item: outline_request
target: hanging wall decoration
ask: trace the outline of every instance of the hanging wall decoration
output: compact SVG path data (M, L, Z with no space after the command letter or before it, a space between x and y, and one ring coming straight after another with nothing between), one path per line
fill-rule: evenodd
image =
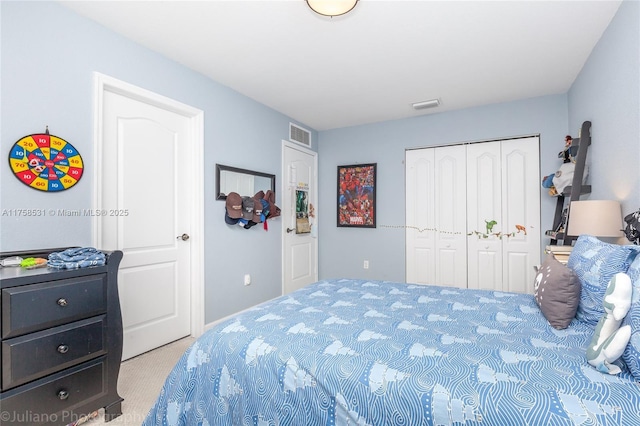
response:
M376 163L369 164L338 166L338 189L337 187L338 196L337 227L355 227L376 228Z
M296 234L305 234L311 232L311 224L309 220L309 184L300 182L297 186L296 191Z
M54 192L66 190L74 186L82 176L84 167L81 155L70 143L59 137L50 134L47 126L45 133L27 135L16 142L12 147L8 157L11 170L16 177L27 186L41 191Z

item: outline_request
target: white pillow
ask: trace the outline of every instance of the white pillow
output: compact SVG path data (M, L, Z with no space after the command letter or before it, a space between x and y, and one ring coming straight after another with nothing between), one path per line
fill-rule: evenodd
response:
M629 268L627 272L632 282L632 298L631 307L622 324L631 326L631 337L622 358L629 370L636 380L640 382L640 256L637 256Z
M611 374L618 374L622 370L617 366L613 364L623 354L631 335L631 326L620 327L631 305L632 290L631 281L628 275L624 273L616 273L609 282L603 301L605 313L599 321L596 327L591 341L587 349L586 355L588 362L601 372Z

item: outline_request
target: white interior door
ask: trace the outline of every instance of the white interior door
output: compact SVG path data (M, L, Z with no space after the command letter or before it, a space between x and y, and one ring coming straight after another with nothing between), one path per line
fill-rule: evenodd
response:
M466 261L467 257L466 244L466 170L464 145L414 150L406 151L406 278L407 282L422 284L433 284L457 287L466 287Z
M539 137L535 137L515 139L502 141L502 172L503 180L502 193L503 219L506 231L513 234L510 238L503 239L503 290L508 291L519 292L532 294L534 290L533 276L534 266L540 263L540 190L539 161Z
M502 235L485 238L469 235L468 278L469 287L485 289L529 293L533 293L533 267L540 262L540 235L539 231L540 217L539 138L536 136L468 145L467 149L468 167L468 206L467 211L469 232L477 231L487 233L487 222L496 221L491 232Z
M98 240L102 248L123 250L124 255L119 271L119 292L122 310L124 334L123 360L191 334L192 238L192 217L189 211L194 204L189 169L194 153L193 134L190 118L148 100L112 91L104 90L102 102L102 132L101 185L98 206L107 213L99 219Z
M451 146L435 148L435 214L437 226L436 241L436 284L463 288L467 286L467 251L466 218L467 191L466 184L466 154L464 145Z
M283 162L282 207L281 215L283 219L283 293L287 294L318 280L317 261L318 234L317 225L317 153L283 141Z
M534 137L406 151L406 278L408 282L533 293L533 267L540 261L539 137Z
M501 142L492 142L469 144L467 150L467 229L470 234L476 231L482 234L506 232L506 228L502 217L502 204L501 199L502 193ZM502 240L496 236L485 238L476 234L468 236L468 288L502 290ZM486 226L493 221L497 222L492 226Z
M436 277L436 241L435 198L435 149L417 149L406 151L405 156L406 219L406 241L406 281L410 283L423 284L438 284Z

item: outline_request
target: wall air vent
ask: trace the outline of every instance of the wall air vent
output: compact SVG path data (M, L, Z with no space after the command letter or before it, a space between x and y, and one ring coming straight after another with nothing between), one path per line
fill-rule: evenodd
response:
M290 122L290 135L289 137L290 141L297 143L311 149L311 132L308 130L298 126Z

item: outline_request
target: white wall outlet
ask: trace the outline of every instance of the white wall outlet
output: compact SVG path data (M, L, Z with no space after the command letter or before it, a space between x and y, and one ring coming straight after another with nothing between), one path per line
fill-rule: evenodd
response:
M365 269L369 269L369 262L368 260L364 260L363 267Z
M251 275L249 274L245 274L244 277L244 285L247 286L251 284Z

